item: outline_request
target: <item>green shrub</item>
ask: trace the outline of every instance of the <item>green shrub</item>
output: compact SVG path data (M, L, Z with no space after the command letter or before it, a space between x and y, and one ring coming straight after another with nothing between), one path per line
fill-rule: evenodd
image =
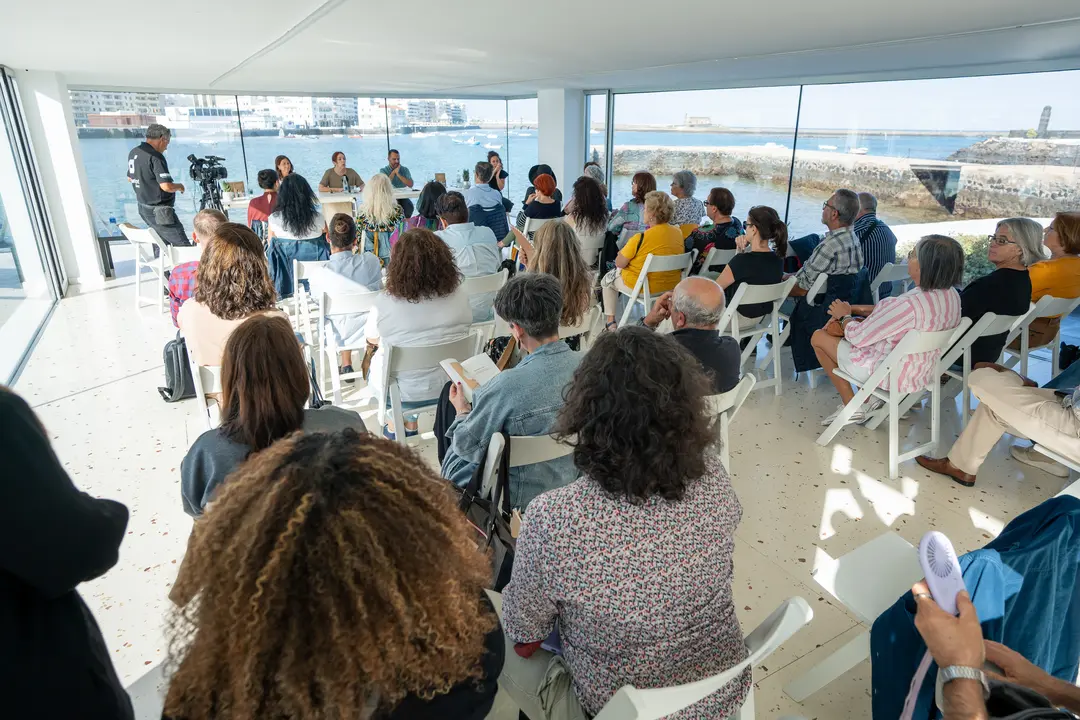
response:
M962 246L965 257L963 280L964 287L973 280L991 273L995 269L988 259L989 241L987 235L975 235L962 234L953 236ZM897 244L896 252L898 260L905 259L914 246L915 242L907 242Z

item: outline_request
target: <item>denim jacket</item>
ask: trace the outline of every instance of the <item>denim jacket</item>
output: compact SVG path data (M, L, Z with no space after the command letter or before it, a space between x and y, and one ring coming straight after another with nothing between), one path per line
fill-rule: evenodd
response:
M581 353L573 351L562 340L539 347L515 367L504 371L476 391L471 412L458 416L445 434L452 442L442 464L442 475L460 487L467 484L477 466L482 463L492 434L503 431L512 436L535 436L549 433L556 417L563 404L563 391L583 357ZM543 492L568 484L578 476L572 457L568 456L553 461L515 468L510 470L510 496L512 505L524 509L533 498Z

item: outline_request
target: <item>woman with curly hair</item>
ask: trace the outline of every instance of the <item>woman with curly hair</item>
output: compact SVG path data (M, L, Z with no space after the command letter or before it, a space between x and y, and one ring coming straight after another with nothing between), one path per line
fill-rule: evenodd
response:
M460 287L462 277L455 263L453 254L445 242L429 230L415 229L402 233L388 266L384 293L377 298L368 316L365 332L368 342L374 345L384 342L399 347L430 345L461 339L468 334L473 318L467 295ZM402 406L407 409L433 404L439 396L446 379L445 372L437 366L426 370L413 370L400 373L397 381L401 392ZM377 400L383 397L382 376L386 353L378 349L372 359L369 378ZM407 419L406 436L416 435L415 415ZM384 434L393 440L393 428L384 427Z
M566 210L566 221L576 232L579 238L593 238L604 235L609 217L606 198L602 187L596 180L583 174L573 185L573 195Z
M239 223L222 223L216 230L203 251L197 270L195 295L182 305L177 315L177 324L196 363L205 366L219 366L222 362L224 347L231 333L248 317L261 313L285 315L275 308L276 294L270 278L261 240L252 230Z
M327 226L316 196L305 178L297 173L293 173L281 181L275 208L268 221L267 248L271 279L280 298L292 297L293 289L293 261L323 261L329 259L330 251L326 238Z
M541 649L506 653L504 689L531 720L552 718L551 708L561 708L567 717L592 717L626 683L641 688L668 687L701 680L736 665L748 656L732 599L732 557L741 507L714 449L704 397L713 389L697 361L675 340L638 326L603 334L585 356L565 392L566 401L555 427L556 437L575 437L573 459L582 477L569 485L544 493L531 501L518 540L512 578L502 597L503 624L508 643L540 644L558 626L564 653L559 658ZM740 706L752 683L749 669L729 685L679 713L680 719L729 718Z
M391 244L390 239L396 230L400 232L405 219L403 211L394 196L393 188L389 178L380 172L373 176L365 187L360 208L356 218L358 243L362 243L363 251L375 253L384 265L389 261Z
M165 700L164 716L185 720L320 720L337 719L422 720L426 718L482 720L493 705L505 647L498 620L482 589L490 580L490 563L476 548L472 531L444 484L412 450L348 428L337 433L294 434L252 457L228 478L211 511L197 524L172 595L177 605L170 622L170 668L175 668Z

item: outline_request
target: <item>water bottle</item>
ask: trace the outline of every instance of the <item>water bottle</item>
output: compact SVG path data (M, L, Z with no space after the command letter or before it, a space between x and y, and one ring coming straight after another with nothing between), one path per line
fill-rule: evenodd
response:
M109 217L109 237L118 237L122 236L122 232L119 229L117 221L115 217Z
M350 186L347 174L342 177L342 185L343 193L350 193Z

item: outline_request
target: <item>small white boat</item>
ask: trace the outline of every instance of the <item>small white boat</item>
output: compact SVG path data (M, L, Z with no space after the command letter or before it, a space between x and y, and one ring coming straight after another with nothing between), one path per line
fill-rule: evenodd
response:
M868 148L862 147L852 148L847 151L851 154L862 155L866 155L868 152Z
M495 139L499 136L496 134L490 134L486 136L489 139Z
M833 145L819 145L818 148L820 150L833 151L837 150L837 146Z
M490 143L483 146L485 149L492 150L497 150L501 148L502 146L498 144L492 144Z
M516 134L520 137L530 137L531 135L530 133L524 132L520 132ZM594 132L598 133L601 131L595 131Z

